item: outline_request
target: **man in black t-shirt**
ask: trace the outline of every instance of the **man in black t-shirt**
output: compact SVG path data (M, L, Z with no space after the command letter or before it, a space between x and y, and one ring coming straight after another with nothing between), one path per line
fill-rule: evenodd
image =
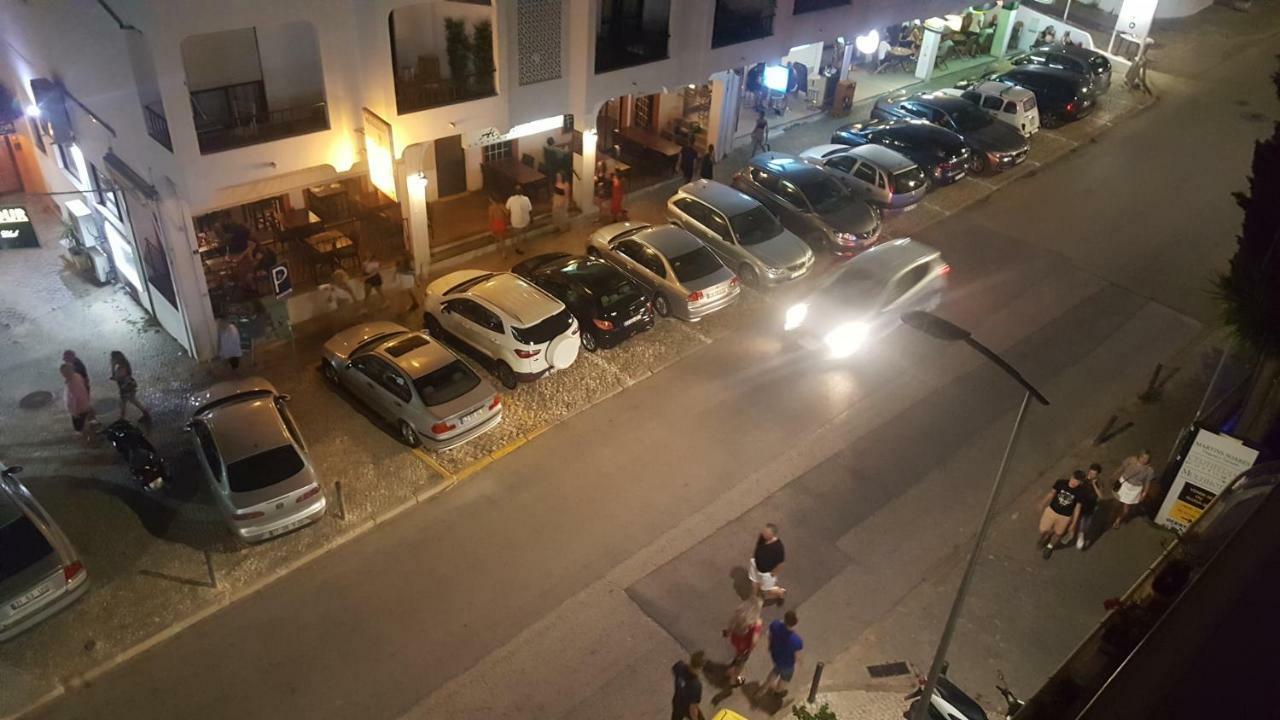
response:
M751 560L748 574L755 586L756 592L762 595L765 600L780 599L785 596L787 590L778 585L777 576L785 558L785 548L778 535L778 527L774 524L768 522L758 537Z
M1043 557L1048 560L1059 541L1073 529L1078 522L1081 510L1080 498L1083 492L1084 472L1076 469L1069 478L1059 479L1040 501L1042 510L1039 527L1040 535L1037 546L1043 546Z
M1082 551L1086 549L1090 543L1090 528L1101 496L1100 479L1102 468L1097 462L1091 464L1085 475L1080 501L1081 505L1081 513L1076 534L1076 548Z
M698 674L704 663L704 655L702 651L697 651L692 654L689 662L677 661L672 667L674 686L672 702L672 720L703 720L700 705L702 694L702 685Z

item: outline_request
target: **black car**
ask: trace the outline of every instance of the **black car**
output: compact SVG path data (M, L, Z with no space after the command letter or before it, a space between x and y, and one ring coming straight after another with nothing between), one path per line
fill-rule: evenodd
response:
M987 115L965 99L952 95L937 93L920 93L907 96L888 96L877 101L870 114L873 118L889 120L896 119L921 119L955 133L962 137L971 150L970 169L977 174L992 170L1002 170L1019 164L1026 160L1030 150L1028 141L1018 130Z
M1067 45L1056 43L1036 47L1026 53L1011 60L1013 66L1022 66L1035 65L1066 70L1092 78L1094 92L1098 95L1103 95L1109 90L1111 83L1112 65L1106 56L1096 51L1076 45Z
M514 273L527 279L565 304L581 328L581 344L587 351L613 347L634 334L651 329L655 322L650 296L622 271L601 259L564 253L547 253L525 260L511 268Z
M1070 71L1038 65L1025 65L990 77L992 79L1025 88L1035 95L1043 125L1051 127L1080 119L1092 113L1096 104L1092 83L1088 77Z
M963 178L968 169L971 154L963 138L952 132L923 121L895 120L891 121L873 120L841 127L831 136L831 142L855 147L867 144L878 144L892 149L914 161L927 175L933 185L946 185Z

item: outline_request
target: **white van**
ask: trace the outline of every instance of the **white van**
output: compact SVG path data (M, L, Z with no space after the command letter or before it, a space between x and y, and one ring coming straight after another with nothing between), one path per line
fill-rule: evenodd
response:
M996 81L981 81L969 87L958 90L954 89L948 90L948 94L957 95L973 103L991 117L1012 126L1020 131L1024 137L1030 137L1040 129L1040 118L1035 96L1031 91L1007 83Z

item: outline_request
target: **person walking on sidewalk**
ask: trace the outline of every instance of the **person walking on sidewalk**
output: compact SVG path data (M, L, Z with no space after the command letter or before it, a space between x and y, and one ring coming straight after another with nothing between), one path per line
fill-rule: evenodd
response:
M118 384L120 399L120 419L125 420L127 406L131 404L143 412L139 422L148 423L152 420L149 412L136 398L138 386L131 369L131 364L121 351L116 350L110 352L110 379Z
M760 112L751 134L752 144L750 154L753 157L760 152L768 151L768 123L764 113Z
M88 424L92 411L92 405L88 388L83 378L76 372L71 364L65 362L60 368L60 372L64 380L64 405L71 418L73 428L79 435L82 442L88 444L92 438Z
M1150 489L1150 485L1154 478L1154 471L1150 464L1150 452L1144 448L1135 456L1130 456L1124 460L1116 476L1115 487L1117 498L1123 506L1121 512L1113 524L1113 529L1118 528L1127 521L1130 515L1146 498Z
M675 685L672 700L672 720L704 720L700 705L702 697L702 685L699 674L704 663L704 655L700 650L692 653L689 662L677 661L671 668Z
M782 620L774 620L769 626L769 650L773 668L752 698L757 697L763 693L770 692L781 697L787 695L787 685L793 678L799 655L804 646L803 640L794 629L798 623L798 617L794 611L787 611Z
M680 169L686 183L692 182L695 172L698 155L691 141L682 144L679 154L678 161Z
M787 591L778 585L777 576L785 560L785 548L778 535L778 526L768 522L758 537L750 562L748 576L754 585L756 594L760 595L765 601L784 598Z
M232 371L238 370L242 353L240 333L236 325L225 318L218 318L218 357L226 361Z
M86 390L90 390L90 379L85 365L73 350L65 350L62 356L63 363L71 366L75 373L81 377L84 383Z
M552 192L552 215L553 223L558 232L565 232L570 228L569 215L569 205L572 189L564 171L557 171Z
M741 674L758 640L763 628L762 616L763 600L758 593L753 593L736 607L723 634L729 641L734 651L734 656L728 667L727 672L731 688L740 686L745 682Z
M524 255L523 247L524 237L531 223L532 207L531 201L524 193L523 185L516 184L513 195L507 199L505 207L509 215L513 247L516 254Z
M1081 514L1075 542L1078 550L1084 551L1091 542L1090 535L1093 520L1101 497L1100 478L1102 467L1097 462L1091 464L1085 474L1085 480L1081 497Z
M706 153L702 156L700 164L700 177L703 179L712 180L714 176L715 156L715 150L714 145L708 145Z
M611 194L611 186L606 162L602 160L597 163L593 183L593 199L597 208L597 220L602 224L609 221L609 216L606 212L610 202Z
M1043 546L1043 558L1049 559L1053 551L1063 537L1068 535L1077 524L1081 510L1080 497L1083 490L1084 473L1076 469L1069 478L1059 479L1040 501L1041 513L1038 546Z
M489 230L494 239L502 257L506 258L507 250L506 244L507 232L507 219L505 207L499 202L497 198L491 195L488 204L488 212Z

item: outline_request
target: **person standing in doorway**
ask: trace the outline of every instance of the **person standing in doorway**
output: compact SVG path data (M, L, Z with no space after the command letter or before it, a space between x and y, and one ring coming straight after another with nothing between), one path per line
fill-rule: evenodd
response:
M702 697L702 685L699 673L705 661L702 651L692 653L689 662L677 661L672 667L674 686L672 701L672 720L704 720L700 705Z
M698 154L693 146L692 140L683 144L681 147L678 160L679 167L686 183L693 181Z
M1101 497L1100 479L1102 468L1097 462L1091 464L1085 474L1084 491L1081 495L1081 515L1076 536L1076 546L1078 550L1084 551L1091 542L1090 537L1091 526Z
M88 444L92 438L88 423L93 410L88 388L83 378L74 369L70 364L62 364L59 369L64 381L64 405L71 418L73 428L79 435L82 442Z
M800 653L804 646L803 640L794 629L798 623L798 617L794 611L787 611L782 620L774 620L769 626L768 634L770 655L772 662L772 668L765 680L757 690L754 697L759 697L762 693L769 692L782 696L787 695L787 685L793 678Z
M700 177L703 179L712 180L714 175L715 157L715 150L714 145L708 145L706 153L701 157L700 168Z
M127 406L131 404L142 412L140 422L148 423L152 420L149 412L137 399L137 382L133 376L130 363L124 354L117 350L110 353L110 379L118 384L120 399L120 419L125 420Z
M1150 490L1150 486L1154 478L1154 471L1150 464L1150 452L1144 449L1135 456L1130 456L1124 460L1116 476L1115 486L1117 497L1123 509L1113 524L1113 529L1120 527L1146 498Z
M627 219L626 212L623 207L624 193L623 183L620 175L616 170L612 173L611 184L611 199L610 210L613 222L620 222Z
M1053 551L1064 536L1068 536L1078 523L1081 508L1080 497L1083 491L1084 473L1076 469L1069 478L1060 478L1040 500L1041 514L1039 526L1040 534L1037 547L1043 546L1042 556L1049 560Z
M764 113L759 112L756 122L751 134L752 144L750 154L753 157L759 153L768 150L768 123Z
M225 318L218 318L218 337L219 357L227 362L228 367L233 371L238 370L242 353L240 333L236 325Z
M555 176L552 198L552 215L553 223L558 232L565 232L570 228L569 217L569 205L572 189L564 171L558 171Z
M532 209L531 201L524 193L524 187L520 184L516 184L513 195L506 200L506 207L510 220L513 247L516 254L523 255L523 244L526 233L531 223Z
M489 229L502 256L506 257L507 220L505 207L494 197L490 195L488 206Z
M607 210L610 203L612 190L606 163L602 160L597 163L594 177L593 198L598 211L597 219L602 224L608 221L609 217Z
M745 682L741 674L754 648L763 629L762 615L763 601L758 592L753 594L741 602L734 611L723 633L728 639L734 651L734 656L727 669L727 674L731 688L740 686Z
M779 586L777 576L785 560L785 549L778 533L778 527L772 523L767 523L758 537L750 563L748 575L755 587L755 591L766 601L777 599L781 600L785 597L786 589Z

